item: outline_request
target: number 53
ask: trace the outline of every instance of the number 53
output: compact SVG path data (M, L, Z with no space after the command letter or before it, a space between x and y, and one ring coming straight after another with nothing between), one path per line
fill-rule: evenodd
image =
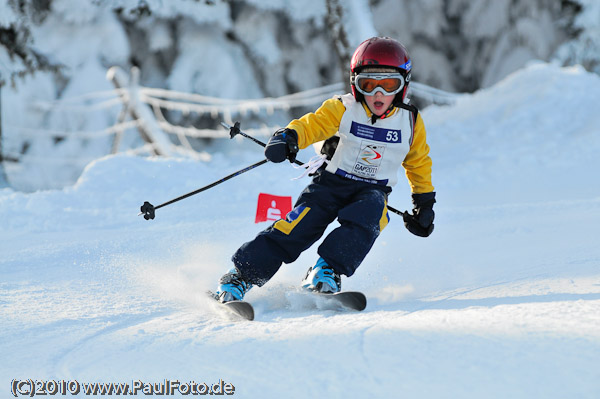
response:
M386 137L386 141L390 142L395 142L399 141L399 135L397 131L388 131Z

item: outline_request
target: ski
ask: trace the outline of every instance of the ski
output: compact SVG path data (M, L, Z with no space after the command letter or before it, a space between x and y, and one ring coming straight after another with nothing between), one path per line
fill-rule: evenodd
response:
M346 308L358 311L362 311L366 308L367 302L366 296L362 292L354 291L341 291L343 292L332 293L320 293L314 292L313 294L317 295L321 298L325 298L329 301L334 301Z
M366 296L362 292L354 291L346 291L335 293L321 293L309 291L306 291L307 293L334 305L344 308L357 311L362 311L366 308L367 302ZM236 300L227 302L220 302L215 294L208 290L207 295L219 305L224 308L230 313L250 321L254 320L254 308L249 302Z
M254 311L253 307L249 302L243 301L238 301L220 302L214 293L208 290L208 296L228 311L233 314L250 321L254 320Z

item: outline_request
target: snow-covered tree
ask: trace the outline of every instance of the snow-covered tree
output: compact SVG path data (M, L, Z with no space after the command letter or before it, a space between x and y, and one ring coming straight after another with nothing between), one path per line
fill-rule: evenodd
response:
M0 67L0 87L9 82L14 83L16 78L31 74L41 70L46 71L56 71L59 67L50 61L45 53L37 50L33 47L33 41L30 26L42 22L50 11L48 7L49 3L43 2L27 1L7 0L0 3Z

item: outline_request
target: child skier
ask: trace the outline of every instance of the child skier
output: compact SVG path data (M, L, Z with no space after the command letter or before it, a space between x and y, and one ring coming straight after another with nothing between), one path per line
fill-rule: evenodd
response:
M303 149L316 142L327 140L322 149L330 160L320 168L298 199L293 210L285 217L258 234L253 240L242 245L232 257L234 267L220 279L216 296L222 302L241 300L253 285L262 286L273 277L283 263L293 263L300 254L320 238L329 224L337 218L340 225L329 234L318 248L319 260L310 268L301 285L306 289L323 293L335 293L341 290L341 275L352 276L372 247L376 238L388 223L387 198L397 181L397 171L403 166L412 190L413 214L405 213L404 222L407 229L415 235L426 237L433 231L435 193L431 181L431 163L424 124L416 108L405 103L411 72L411 61L406 50L399 42L387 37L375 37L360 43L351 60L351 93L326 100L317 110L289 123L287 127L274 133L265 149L265 157L272 162L294 161L299 148Z

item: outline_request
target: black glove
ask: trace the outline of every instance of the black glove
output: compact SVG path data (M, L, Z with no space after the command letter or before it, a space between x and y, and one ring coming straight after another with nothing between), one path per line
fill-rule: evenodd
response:
M295 161L297 152L299 151L298 144L298 135L296 130L284 128L285 129L280 129L275 132L268 142L265 148L265 155L268 160L275 163L279 163L287 159L291 162Z
M413 234L422 237L427 237L434 231L434 225L433 223L435 214L432 208L435 202L435 192L429 192L431 193L417 194L413 194L412 197L414 206L413 210L413 214L406 212L403 213L403 217L406 228Z

